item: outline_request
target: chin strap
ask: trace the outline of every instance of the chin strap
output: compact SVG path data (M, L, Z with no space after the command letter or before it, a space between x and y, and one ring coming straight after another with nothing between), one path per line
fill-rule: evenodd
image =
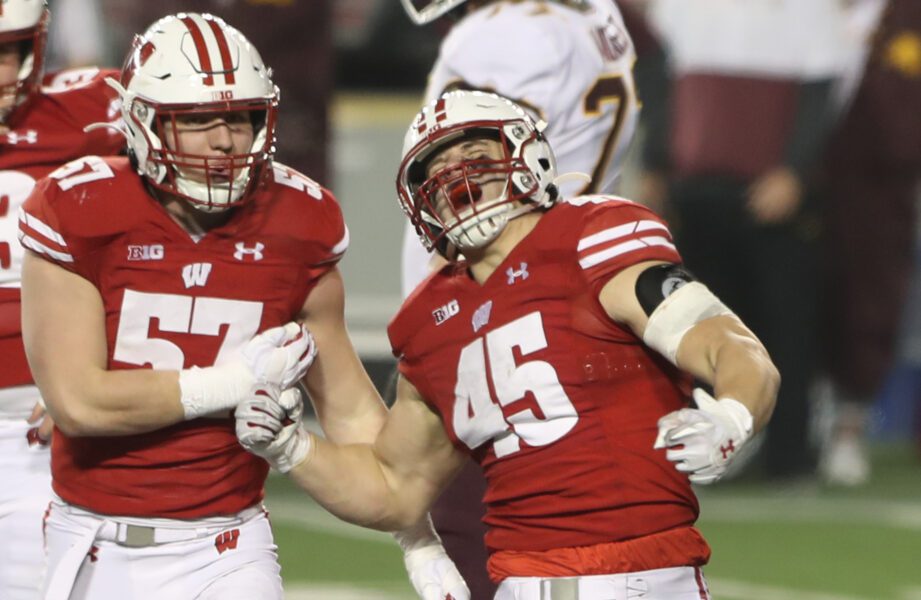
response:
M127 139L127 134L123 124L111 122L98 122L89 124L83 128L83 132L86 133L97 130L106 129L112 130L123 136Z

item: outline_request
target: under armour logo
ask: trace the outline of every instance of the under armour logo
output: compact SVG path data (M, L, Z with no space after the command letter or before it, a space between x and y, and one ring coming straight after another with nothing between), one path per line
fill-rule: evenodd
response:
M492 305L491 299L479 307L475 312L472 318L472 323L473 331L476 332L488 323L490 316Z
M527 269L528 265L524 262L520 262L520 268L516 270L510 267L506 270L507 280L508 285L514 284L519 277L523 280L525 280L530 276Z
M99 548L93 544L87 554L87 556L92 564L98 561L98 554Z
M193 263L183 267L182 276L186 289L196 286L202 287L205 286L208 278L212 269L212 263Z
M38 133L36 130L28 130L22 134L11 131L6 134L8 144L15 145L21 142L32 144L37 143Z
M215 539L215 546L219 554L222 554L226 551L236 549L239 536L239 529L234 529L232 530L223 532L217 535Z
M234 254L234 259L244 261L246 256L252 256L253 261L258 261L263 259L263 249L265 248L264 244L260 242L256 242L252 248L247 248L243 242L237 242L235 245L236 250Z
M735 451L734 442L730 439L727 445L720 447L720 451L724 460L728 458L728 455Z

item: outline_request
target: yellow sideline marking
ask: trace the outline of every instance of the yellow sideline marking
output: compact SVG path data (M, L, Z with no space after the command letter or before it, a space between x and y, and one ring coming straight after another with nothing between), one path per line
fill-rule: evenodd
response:
M407 127L421 106L422 102L422 94L339 93L334 96L331 108L330 115L334 128L351 128L373 126L390 126L397 125L401 128Z

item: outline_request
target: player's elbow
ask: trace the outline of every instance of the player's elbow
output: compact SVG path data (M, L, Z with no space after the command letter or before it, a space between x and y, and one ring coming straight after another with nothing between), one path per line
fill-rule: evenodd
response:
M362 523L362 526L369 528L387 532L400 531L410 528L424 518L427 513L424 509L416 511L412 511L396 512L379 515L365 523Z
M761 343L754 340L746 340L745 345L752 362L756 367L756 370L761 380L761 385L765 396L770 398L775 399L780 387L781 379L780 372L772 360L766 349Z
M58 429L69 437L86 437L102 435L104 433L100 427L101 423L99 419L75 390L60 390L40 388L49 413Z
M68 437L84 437L92 435L88 423L89 419L81 413L84 411L74 408L66 399L59 396L56 397L43 392L43 397L48 407L48 411L58 429Z
M763 385L766 391L765 395L768 399L769 405L766 412L772 413L780 387L782 377L777 367L767 358L767 363L764 368L763 381Z
M419 523L428 513L428 506L411 495L406 493L404 488L403 493L390 491L383 493L371 503L377 508L372 513L368 514L360 525L366 527L383 531L397 531L406 529Z

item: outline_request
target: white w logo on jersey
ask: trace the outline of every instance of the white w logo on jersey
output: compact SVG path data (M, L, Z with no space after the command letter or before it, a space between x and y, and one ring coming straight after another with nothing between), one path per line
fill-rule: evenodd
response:
M182 274L186 289L196 286L202 287L206 285L207 280L210 274L212 267L212 263L195 263L184 266Z

